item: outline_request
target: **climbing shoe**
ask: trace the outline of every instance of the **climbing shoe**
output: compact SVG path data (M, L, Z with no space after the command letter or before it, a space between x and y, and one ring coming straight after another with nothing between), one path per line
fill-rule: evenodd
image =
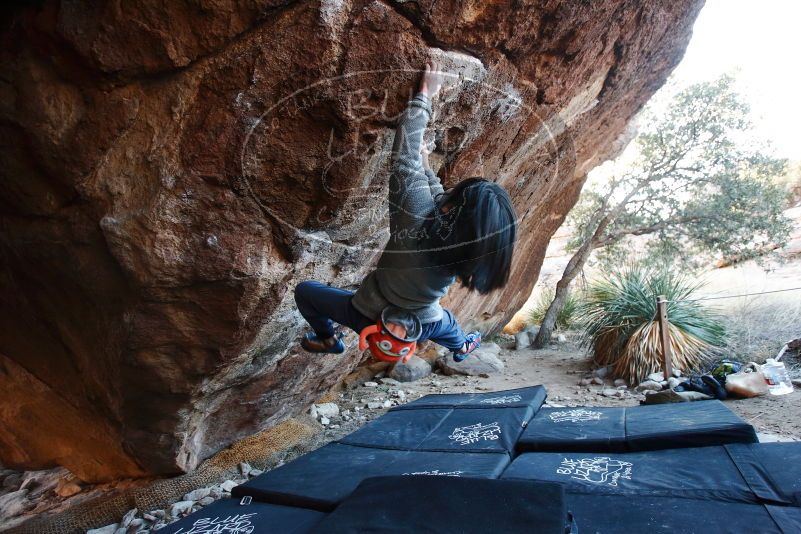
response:
M461 362L471 353L475 350L480 347L481 343L481 336L480 332L476 331L472 332L466 336L466 350L462 351L453 351L453 360L457 362Z
M324 338L319 337L315 333L311 332L304 335L301 341L301 345L306 351L314 353L327 353L340 354L344 352L346 347L343 341L343 333L339 333L334 335L335 341L333 344L329 345L325 342Z

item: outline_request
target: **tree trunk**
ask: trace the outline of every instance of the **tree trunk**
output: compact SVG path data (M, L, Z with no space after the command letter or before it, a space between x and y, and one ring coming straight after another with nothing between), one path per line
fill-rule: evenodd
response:
M533 344L534 349L544 348L550 341L556 322L558 314L562 309L568 295L569 285L582 269L596 245L601 239L607 227L613 220L619 210L619 206L601 218L592 236L587 239L570 259L563 272L561 279L557 282L554 299L545 314L538 333Z
M556 284L555 295L544 316L538 333L533 344L533 348L538 349L544 348L550 341L552 333L556 324L557 317L563 307L569 292L569 288L570 284L583 267L589 257L589 254L592 250L592 240L587 240L571 258L566 267L561 278Z

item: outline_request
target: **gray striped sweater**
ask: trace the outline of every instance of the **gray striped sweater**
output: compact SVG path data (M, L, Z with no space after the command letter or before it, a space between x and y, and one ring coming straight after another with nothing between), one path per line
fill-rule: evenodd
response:
M390 304L416 312L423 324L439 321L443 315L439 301L447 292L448 286L454 282L454 277L442 268L426 266L426 252L421 250L420 231L427 217L436 208L435 197L444 191L439 179L433 172L424 169L420 152L423 135L431 115L431 103L425 94L419 93L408 105L397 126L392 153L392 170L389 182L389 204L390 238L375 270L366 277L352 299L355 308L371 319L377 319L384 308Z

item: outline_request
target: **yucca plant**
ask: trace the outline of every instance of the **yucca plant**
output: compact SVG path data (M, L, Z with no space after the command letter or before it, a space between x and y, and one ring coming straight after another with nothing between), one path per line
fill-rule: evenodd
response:
M573 326L576 318L576 313L581 296L579 292L571 290L565 300L562 308L557 315L556 325L560 328L566 330ZM539 294L536 301L529 314L528 319L529 324L541 324L547 310L554 298L555 292L553 287L543 289Z
M724 330L716 312L692 301L692 296L703 284L669 270L653 270L637 265L631 265L591 283L576 313L581 318L582 344L593 351L595 363L602 366L611 366L614 375L625 379L631 384L639 383L649 374L662 369L663 359L658 322L656 318L656 295L665 295L668 301L668 316L673 365L685 372L699 369L713 356L724 341Z

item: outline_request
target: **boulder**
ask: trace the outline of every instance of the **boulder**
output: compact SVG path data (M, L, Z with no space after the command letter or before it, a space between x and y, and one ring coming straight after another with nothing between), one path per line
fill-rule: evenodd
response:
M2 272L0 284L0 464L28 469L63 463L84 482L187 471L238 440L300 413L362 362L351 336L346 354L321 356L298 349L298 336L308 328L294 306L293 287L309 278L353 289L373 267L386 241L388 168L394 125L426 60L437 57L451 74L435 104L433 164L447 187L468 176L488 176L508 190L519 216L517 250L508 286L487 297L454 286L442 303L455 311L466 330L498 331L525 302L538 276L548 242L577 199L588 170L622 150L631 134L626 124L663 83L682 56L703 0L644 2L638 0L479 2L452 0L390 1L260 0L80 2L55 0L44 2L10 2L3 12L0 76L0 127L3 143L0 183Z
M21 489L16 491L10 492L0 496L0 520L8 519L21 514L33 506L34 503L27 499L28 491L27 489Z
M464 375L475 376L493 374L502 371L504 367L503 363L493 352L489 352L480 348L475 350L470 354L463 361L459 362L454 361L452 355L446 355L437 360L437 365L444 375Z
M432 370L432 366L426 361L413 355L406 363L398 363L390 370L390 377L401 382L414 382L431 374Z

